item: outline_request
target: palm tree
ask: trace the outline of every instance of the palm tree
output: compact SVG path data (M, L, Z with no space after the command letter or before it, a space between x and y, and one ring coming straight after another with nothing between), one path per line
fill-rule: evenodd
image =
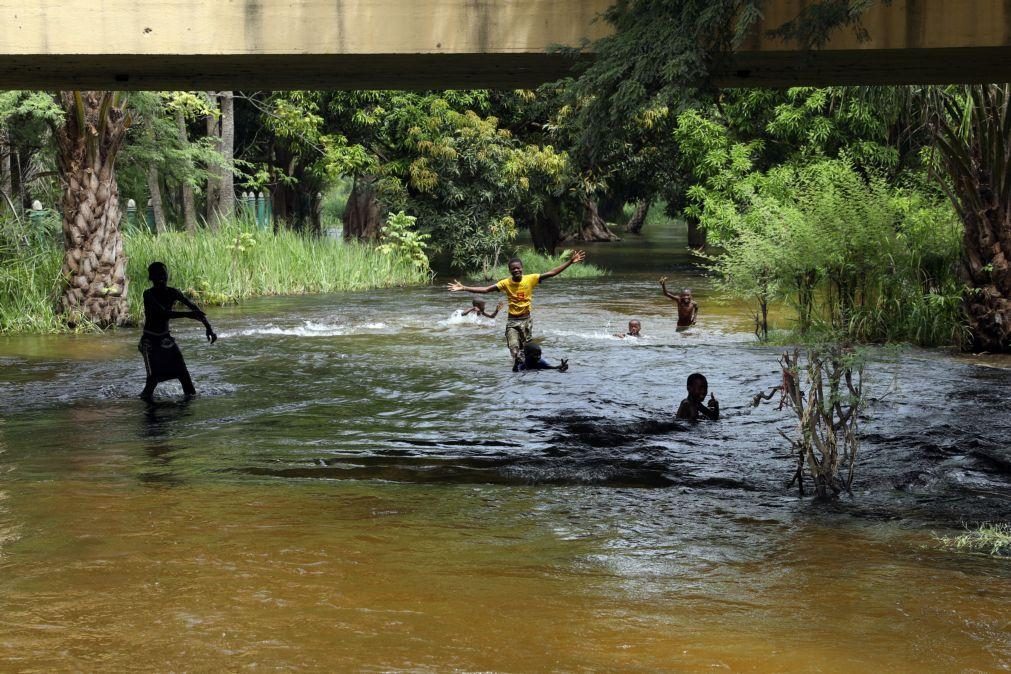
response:
M70 91L58 93L58 101L65 113L63 124L54 129L58 147L58 164L63 190L62 206L65 252L62 274L65 282L59 308L70 326L88 322L104 327L123 325L128 318L126 263L122 237L119 227L121 216L114 162L132 121L132 115L125 110L125 95L107 91Z
M1011 86L991 84L942 89L934 88L929 100L929 124L937 151L940 181L964 224L964 274L970 287L966 297L965 305L973 340L972 349L979 351L1011 351L1011 108Z

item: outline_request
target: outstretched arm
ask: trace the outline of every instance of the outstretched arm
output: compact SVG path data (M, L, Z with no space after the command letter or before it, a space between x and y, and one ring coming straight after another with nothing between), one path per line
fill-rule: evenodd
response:
M465 286L456 280L446 285L450 292L456 292L463 291L481 294L489 293L498 289L496 284L485 287L473 287Z
M680 300L681 294L676 295L672 294L666 287L667 277L662 277L659 281L663 294L670 299L677 301Z
M213 330L204 312L181 292L177 291L177 300L192 310L189 312L171 312L179 315L174 317L185 317L200 321L205 327L206 337L210 343L214 343L218 337Z
M578 250L573 252L569 259L565 262L557 267L549 271L539 275L539 281L541 281L556 276L573 264L581 262L585 259L585 252L581 250Z

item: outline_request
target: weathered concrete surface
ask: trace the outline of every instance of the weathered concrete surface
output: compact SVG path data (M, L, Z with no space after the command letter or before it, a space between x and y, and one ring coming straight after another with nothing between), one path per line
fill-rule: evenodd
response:
M0 0L0 87L162 89L249 88L400 88L524 86L559 77L572 65L571 59L547 53L555 45L579 46L606 33L607 26L594 18L609 5L610 0Z
M795 17L803 6L812 3L802 0L771 0L766 3L764 24L719 71L718 81L725 86L780 86L789 85L955 83L1011 81L1011 0L894 0L887 6L880 2L865 14L862 22L870 38L861 42L853 30L838 30L822 49L802 53L768 35L768 31Z
M553 45L579 46L607 33L607 25L595 19L613 0L0 0L0 88L230 89L241 88L427 88L531 86L564 74L573 61L548 52ZM780 86L803 84L897 83L1011 80L1011 0L898 0L869 12L865 22L871 40L860 43L851 32L840 32L822 51L800 52L765 35L765 30L795 16L805 0L768 0L764 24L738 54L718 66L718 80L723 85Z

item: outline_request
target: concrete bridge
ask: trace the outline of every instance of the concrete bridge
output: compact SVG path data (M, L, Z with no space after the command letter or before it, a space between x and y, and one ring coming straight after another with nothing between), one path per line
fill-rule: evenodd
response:
M526 88L565 74L572 61L548 51L554 45L580 46L607 33L609 26L596 18L613 0L0 0L0 89L125 89L460 88ZM841 31L824 49L806 53L765 36L765 31L796 15L807 0L768 0L764 24L716 75L724 86L764 86L1011 81L1011 0L897 0L869 12L864 22L871 39L861 43L851 32Z

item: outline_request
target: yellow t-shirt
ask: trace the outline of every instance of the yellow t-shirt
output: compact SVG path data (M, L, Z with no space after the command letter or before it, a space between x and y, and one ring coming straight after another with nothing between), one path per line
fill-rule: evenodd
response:
M523 316L530 312L533 289L539 283L540 275L535 274L522 275L521 281L516 282L510 277L499 281L496 286L500 291L505 293L508 299L508 312L510 316Z

